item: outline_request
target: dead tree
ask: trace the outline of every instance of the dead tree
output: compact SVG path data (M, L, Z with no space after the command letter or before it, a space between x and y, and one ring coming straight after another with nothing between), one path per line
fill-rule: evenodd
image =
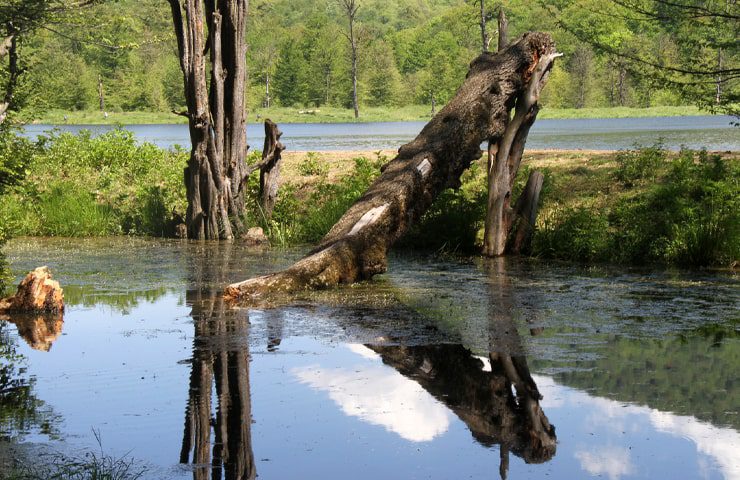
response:
M105 112L105 106L104 91L103 84L102 75L98 75L98 88L99 104L99 108L101 112Z
M460 186L460 176L470 164L481 156L480 144L487 139L507 138L507 144L518 145L507 123L511 107L520 99L517 114L511 124L524 125L525 104L537 95L557 53L552 38L544 33L527 33L497 54L483 53L472 62L466 79L450 102L427 124L413 141L401 147L396 158L382 168L382 173L359 200L354 203L309 255L282 272L255 278L226 287L226 296L232 298L246 297L252 300L258 300L268 294L308 288L320 288L367 279L386 270L386 252L428 208L436 197L446 188Z
M181 7L179 0L169 0L172 13L184 83L187 111L181 114L188 118L191 143L191 155L184 173L188 204L186 219L189 239L232 239L243 227L242 218L244 214L244 186L247 179L245 160L247 149L245 128L246 40L247 0L184 0Z
M354 113L355 119L359 118L359 110L357 90L357 39L354 31L356 14L359 8L359 6L355 0L341 0L341 5L344 9L348 18L349 28L348 33L344 33L350 45L351 51L351 70L353 90L352 94Z
M285 148L280 141L282 133L274 122L268 119L264 121L265 129L265 138L260 169L260 193L261 205L266 219L270 219L277 197L279 176L282 159L281 153Z
M542 181L532 178L534 174L541 176L540 172L532 172L528 184L534 187L527 196L522 196L516 206L512 209L512 191L522 158L529 131L536 118L539 108L538 102L540 93L546 82L552 62L558 54L553 53L545 66L544 59L540 60L534 69L529 84L517 95L514 117L507 124L503 134L489 139L488 156L488 198L483 247L483 254L489 256L503 255L506 251L507 241L512 234L512 226L520 225L524 228L531 228L536 218L537 208ZM499 9L499 51L506 49L508 25L503 8ZM529 232L515 234L520 239L517 251L521 250L525 240L529 238ZM526 222L516 222L519 211L531 213ZM525 201L534 203L534 205L523 204Z

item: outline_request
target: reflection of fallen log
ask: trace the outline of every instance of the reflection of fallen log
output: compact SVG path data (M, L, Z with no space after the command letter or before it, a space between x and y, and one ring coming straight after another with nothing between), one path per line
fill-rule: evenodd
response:
M29 272L19 285L16 294L13 296L0 300L0 313L54 313L63 312L64 308L63 297L63 292L58 282L51 279L51 274L48 268L44 266Z
M481 156L480 144L485 140L501 138L506 131L510 112L519 96L530 88L530 82L538 80L539 71L548 71L556 55L554 43L549 35L541 33L527 33L497 54L484 53L472 62L466 78L454 97L422 130L415 140L401 147L397 157L385 166L381 175L366 192L338 221L311 254L284 271L252 279L226 287L226 297L233 298L259 299L275 292L288 292L308 288L320 288L367 279L386 270L386 252L430 206L435 198L446 188L460 186L460 176L470 164Z
M554 456L556 449L555 429L549 422L539 405L540 397L536 387L521 388L522 382L518 375L513 376L507 364L513 363L523 368L530 379L525 357L512 357L500 354L491 355L491 371L484 370L482 361L473 357L470 351L459 345L409 346L366 346L381 355L383 362L391 366L407 377L417 382L426 390L450 408L470 429L476 440L488 446L500 444L502 453L510 451L524 459L528 463L541 463L549 460ZM512 390L512 386L516 386L516 396ZM503 362L505 356L508 361Z
M5 320L16 324L20 336L34 349L48 351L53 343L61 333L63 324L63 292L58 282L51 279L51 274L47 267L40 267L28 273L19 285L16 294L10 297L0 300L0 320Z

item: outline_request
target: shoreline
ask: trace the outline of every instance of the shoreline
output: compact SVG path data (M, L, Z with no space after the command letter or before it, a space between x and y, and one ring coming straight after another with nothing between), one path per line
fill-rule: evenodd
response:
M362 109L360 119L354 119L352 111L333 107L322 107L311 110L283 107L279 108L251 110L248 114L247 122L253 124L269 118L279 124L293 124L380 123L407 122L427 122L431 117L430 107L417 105L392 109L378 107ZM30 124L38 125L159 125L186 124L186 119L168 112L107 112L107 117L99 111L72 111L50 110ZM571 119L598 119L715 116L692 106L672 106L670 107L650 107L644 108L614 107L572 109L553 109L543 108L538 116L540 120Z

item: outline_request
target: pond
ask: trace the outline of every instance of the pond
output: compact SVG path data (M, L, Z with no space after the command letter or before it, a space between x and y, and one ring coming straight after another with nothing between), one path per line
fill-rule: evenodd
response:
M240 244L119 238L111 239L15 239L5 249L16 275L45 263L64 286L67 305L63 318L31 318L0 322L0 341L5 384L0 390L0 437L19 452L35 452L41 447L71 455L98 448L97 435L106 454L131 457L146 468L145 478L441 478L644 478L740 478L740 400L737 370L740 354L738 278L732 274L577 266L517 258L488 260L393 252L388 273L358 286L305 295L271 309L228 308L218 293L227 283L281 268L302 255L301 251L254 250Z
M740 129L732 126L733 118L728 116L697 116L691 117L622 118L618 119L550 119L538 120L534 125L528 138L527 149L619 150L632 148L636 145L649 146L661 140L666 148L678 150L682 145L693 149L726 150L735 151L740 150ZM290 151L326 151L395 149L412 140L424 126L424 122L377 122L373 123L308 124L280 124L283 134L282 141ZM140 141L147 141L164 148L190 144L187 125L126 125ZM77 132L85 128L99 134L110 129L114 126L56 125L39 125L25 126L26 135L34 138L55 128L65 131ZM261 149L264 141L264 128L257 124L250 124L247 128L249 144L255 149Z

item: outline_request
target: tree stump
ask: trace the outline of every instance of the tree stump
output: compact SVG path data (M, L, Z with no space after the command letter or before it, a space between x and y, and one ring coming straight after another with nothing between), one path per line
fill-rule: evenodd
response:
M51 273L47 267L43 266L29 272L19 285L15 295L4 299L0 300L0 313L59 313L64 312L63 291L58 282L51 279Z
M480 146L483 141L505 136L512 142L511 130L507 128L510 111L520 97L530 98L529 93L538 88L541 77L548 71L557 55L552 38L547 34L535 32L525 34L497 54L483 53L471 63L466 79L453 98L422 130L416 139L400 148L397 157L382 168L382 173L359 200L353 204L309 255L286 270L227 286L225 293L227 298L256 301L272 292L289 292L307 288L320 288L367 279L386 270L386 252L422 215L442 191L449 187L457 188L461 185L460 177L470 164L482 155Z
M282 160L281 153L286 149L280 141L282 134L277 125L269 119L266 119L264 123L265 129L265 138L260 169L260 196L262 208L266 219L270 220L277 197L279 176Z

